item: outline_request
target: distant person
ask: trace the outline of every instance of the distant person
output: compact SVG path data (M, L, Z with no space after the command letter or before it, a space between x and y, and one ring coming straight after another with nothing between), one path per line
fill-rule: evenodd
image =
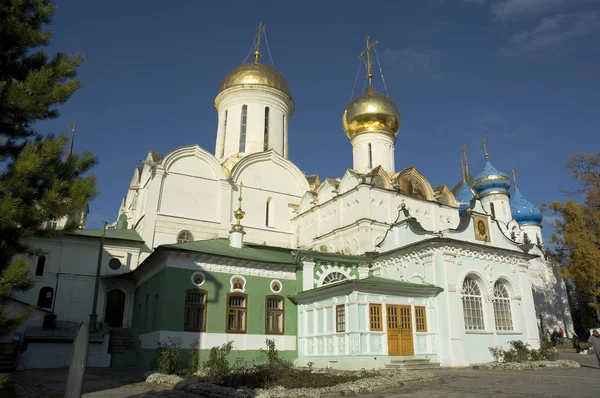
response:
M560 335L556 328L555 328L552 333L551 336L551 341L553 345L554 346L556 346L558 344L560 337Z
M595 355L598 362L599 367L600 365L600 335L597 330L593 330L592 334L588 340L588 342L592 344L592 347Z
M551 335L549 330L547 330L545 336L546 341L550 343L551 341Z
M559 343L562 344L564 343L565 335L565 334L562 328L560 328L559 331L560 339Z
M573 348L577 351L575 352L579 353L581 352L581 348L578 336L574 331L572 334L572 338Z

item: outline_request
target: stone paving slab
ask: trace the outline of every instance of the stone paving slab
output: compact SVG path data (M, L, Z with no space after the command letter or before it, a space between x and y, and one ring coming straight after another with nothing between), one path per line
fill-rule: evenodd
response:
M600 397L600 369L594 357L561 351L559 359L570 359L578 361L583 367L578 369L547 369L532 371L501 371L475 370L470 368L458 369L440 369L432 371L440 376L440 381L413 384L378 393L360 395L361 398L403 398L408 396L412 398L461 398L465 397L490 398L530 397L537 398L596 398ZM133 369L121 369L89 368L86 372L83 398L197 398L201 396L188 392L173 390L171 386L151 384L143 382L140 373ZM17 392L20 398L63 398L67 373L67 369L46 369L12 373L17 385Z

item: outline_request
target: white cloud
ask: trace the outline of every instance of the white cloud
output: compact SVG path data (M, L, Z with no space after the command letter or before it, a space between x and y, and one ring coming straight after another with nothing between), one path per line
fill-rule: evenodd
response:
M494 1L491 5L491 12L497 17L503 19L518 19L529 16L538 15L543 13L551 9L569 4L569 0L504 0L502 1Z
M600 31L600 11L571 14L561 14L549 17L542 18L538 24L533 29L520 32L512 36L509 41L509 49L504 52L511 53L521 53L538 52L551 49L572 39L587 35L596 31Z

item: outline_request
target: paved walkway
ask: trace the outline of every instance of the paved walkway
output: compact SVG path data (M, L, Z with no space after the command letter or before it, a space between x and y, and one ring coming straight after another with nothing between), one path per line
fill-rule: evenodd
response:
M481 398L534 397L553 398L558 397L595 398L600 397L600 370L593 356L578 355L573 353L561 352L560 359L573 359L583 365L581 369L547 369L535 371L488 371L468 369L441 369L434 371L440 376L440 380L429 384L412 384L389 391L361 396L361 398L397 398L409 396L416 398L443 398L474 397ZM127 369L107 369L93 368L87 370L83 398L199 398L195 394L174 390L170 387L151 384L143 382L138 371ZM19 372L13 374L17 382L17 392L20 398L63 398L66 376L66 369L50 369Z

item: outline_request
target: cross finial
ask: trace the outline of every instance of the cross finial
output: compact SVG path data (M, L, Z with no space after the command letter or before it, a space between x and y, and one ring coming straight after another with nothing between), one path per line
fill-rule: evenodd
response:
M377 40L371 43L369 43L370 37L368 34L366 37L366 48L360 54L360 58L364 57L366 54L366 65L368 82L369 90L370 92L372 89L372 79L373 77L371 69L372 67L371 56L370 54L372 49L378 44Z
M75 126L74 124L70 124L69 127L70 128L72 133L71 136L67 157L69 157L72 155L74 139L75 131Z
M464 144L462 144L462 162L464 162L465 174L463 177L466 179L466 175L467 177L469 175L468 162L467 155L467 151L468 147Z
M461 170L462 178L463 182L466 182L466 175L464 167L464 160L462 156L461 157L461 162L460 160Z
M516 175L517 173L515 169L513 167L512 170L512 174L514 185L515 190L518 190Z
M490 159L489 158L488 150L487 149L487 145L489 142L487 138L485 137L483 137L482 142L482 147L483 147L486 160Z
M255 35L254 40L254 49L255 47L254 56L255 58L254 63L258 63L261 56L260 50L259 52L261 38L264 33L266 26L265 24L260 23L258 29L258 33Z

